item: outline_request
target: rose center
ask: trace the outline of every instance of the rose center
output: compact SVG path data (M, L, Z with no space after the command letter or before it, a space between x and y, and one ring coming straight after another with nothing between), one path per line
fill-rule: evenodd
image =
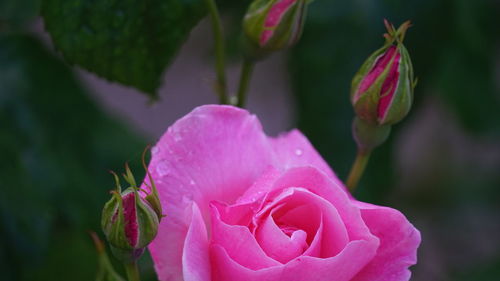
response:
M287 236L292 237L293 233L300 230L301 229L295 228L297 227L290 226L278 225L282 232L286 234Z

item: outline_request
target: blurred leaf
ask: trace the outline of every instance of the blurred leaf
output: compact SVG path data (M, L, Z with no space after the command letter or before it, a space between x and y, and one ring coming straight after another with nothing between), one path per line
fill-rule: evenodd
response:
M439 51L441 58L436 63L436 72L435 81L441 95L455 113L464 127L477 133L490 133L494 131L500 136L500 125L498 121L500 117L500 93L495 82L495 74L498 66L495 58L500 41L498 30L500 23L498 16L500 8L490 1L485 0L475 1L460 0L455 2L450 17L454 32L450 42L446 42Z
M468 281L472 280L477 281L486 281L497 280L500 275L500 257L495 258L497 259L489 263L480 265L475 267L474 269L469 269L466 273L457 274L457 277L453 280L460 281Z
M38 15L40 3L41 0L2 0L0 3L0 31L2 30L2 26L7 24L12 25L21 25L34 18Z
M0 239L9 243L2 243L0 266L2 277L9 276L14 280L93 280L95 270L95 260L91 243L86 233L88 229L99 229L100 212L109 195L107 191L112 189L113 182L106 170L116 169L133 156L139 157L144 144L117 122L105 116L102 112L84 92L67 67L44 48L41 43L31 37L19 35L0 35L0 122L2 129L0 133L0 153L2 160L0 167ZM72 277L59 273L67 271ZM89 241L83 246L82 241Z
M46 28L50 33L57 48L71 64L77 64L90 71L109 80L119 82L139 89L145 92L153 98L157 97L156 92L162 82L162 74L165 69L172 61L192 29L205 14L204 0L151 0L147 1L135 0L106 0L102 1L80 0L45 0L42 5L42 14L45 20Z

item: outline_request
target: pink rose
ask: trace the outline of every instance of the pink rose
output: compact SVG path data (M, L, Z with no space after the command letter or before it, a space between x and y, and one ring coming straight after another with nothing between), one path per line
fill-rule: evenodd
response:
M237 281L320 280L337 281L345 280L364 281L401 281L410 279L408 267L416 263L416 251L420 242L420 234L399 211L357 201L349 195L344 186L304 136L297 129L272 139L265 135L257 118L246 111L229 106L208 105L197 108L171 126L153 149L149 168L156 182L166 217L161 222L157 237L149 247L160 280L187 281Z

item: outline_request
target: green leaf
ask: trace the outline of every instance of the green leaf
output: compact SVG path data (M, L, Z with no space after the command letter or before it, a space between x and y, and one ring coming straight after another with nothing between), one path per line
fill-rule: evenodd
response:
M153 98L157 97L156 92L162 82L162 74L165 69L172 61L192 29L205 14L205 8L203 0L104 0L100 1L84 0L44 0L41 11L45 21L46 28L52 36L56 49L62 52L65 59L72 64L76 64L109 80L132 86L145 92Z
M2 0L0 3L0 32L3 28L2 24L3 25L21 25L32 19L36 17L39 11L40 1L42 0Z

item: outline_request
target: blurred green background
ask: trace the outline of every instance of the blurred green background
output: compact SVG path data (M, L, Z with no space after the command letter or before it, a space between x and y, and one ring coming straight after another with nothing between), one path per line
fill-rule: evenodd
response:
M301 129L341 177L345 178L355 153L349 127L353 114L348 98L350 80L364 59L382 44L383 19L387 18L397 25L409 18L414 24L406 38L406 45L412 57L419 83L416 89L414 106L410 114L402 123L395 126L389 142L375 152L356 195L361 200L394 207L402 211L422 232L423 242L419 252L419 263L412 268L414 280L444 281L449 280L500 280L500 2L492 0L337 1L316 0L310 7L304 35L299 44L286 54L295 107L292 125ZM145 145L156 140L131 130L131 126L98 104L68 62L82 65L112 80L125 81L132 76L138 78L128 84L154 95L150 89L158 86L163 68L170 62L190 30L204 15L203 1L151 1L144 9L151 33L146 36L136 20L142 15L132 14L140 1L76 1L36 0L0 0L0 268L1 280L93 280L96 269L96 255L86 230L99 230L100 210L113 183L108 170L120 170L124 162L131 161L139 175L138 159ZM227 25L229 52L233 60L238 60L239 19L249 1L221 1ZM161 22L163 16L174 23L179 19L148 12L157 4L165 8L177 6L189 20L184 29L175 29L169 40L157 39L172 26ZM41 23L40 12L45 17L46 27L52 34L56 46L44 42L44 32L32 27ZM147 69L144 80L136 71L114 71L129 63L123 57L132 62L134 67ZM123 28L126 40L113 39L115 30L100 31L111 24L107 20L113 20L115 29ZM145 257L143 267L145 280L154 280L150 258ZM93 12L90 20L68 16L80 9ZM170 50L158 59L159 46ZM109 17L106 9L115 12ZM65 59L53 50L58 49Z

